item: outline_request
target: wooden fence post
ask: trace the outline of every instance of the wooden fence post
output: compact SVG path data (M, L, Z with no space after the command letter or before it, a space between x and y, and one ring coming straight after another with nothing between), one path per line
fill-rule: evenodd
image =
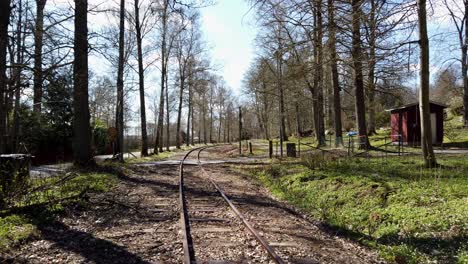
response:
M295 159L296 155L296 144L294 143L288 143L286 144L287 152L287 157L294 157Z
M269 140L269 158L271 159L273 156L273 144L272 140Z

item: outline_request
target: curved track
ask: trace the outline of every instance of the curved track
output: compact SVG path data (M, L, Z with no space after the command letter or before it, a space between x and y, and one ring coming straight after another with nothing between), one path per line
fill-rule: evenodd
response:
M182 159L179 166L179 183L180 203L181 207L180 214L180 221L182 233L184 257L184 263L189 264L198 262L195 254L194 245L191 233L190 218L185 191L186 187L184 185L184 163L186 160L193 152L198 151L197 156L198 166L202 174L207 178L208 178L213 187L216 191L229 206L238 218L238 222L241 222L243 226L248 229L251 234L267 253L274 262L279 264L283 264L284 262L276 253L272 247L267 242L259 233L248 221L246 217L241 213L225 194L218 185L210 176L207 171L203 168L200 156L202 151L210 147L216 147L214 146L207 146L190 150Z

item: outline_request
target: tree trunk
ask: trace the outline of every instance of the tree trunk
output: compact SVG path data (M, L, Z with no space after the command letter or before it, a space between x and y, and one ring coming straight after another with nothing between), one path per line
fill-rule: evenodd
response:
M192 133L190 132L194 130L190 128L194 127L193 126L193 124L191 124L191 120L193 120L192 114L193 115L192 110L193 112L192 105L192 94L191 90L192 90L191 86L191 82L189 82L188 89L189 98L188 99L188 110L187 119L186 138L186 144L187 148L190 144L191 142L191 136L193 132Z
M13 141L12 146L13 152L18 153L19 149L19 141L20 119L19 114L20 108L21 86L21 82L22 66L20 66L23 62L24 51L22 49L22 22L23 24L22 17L22 1L20 0L18 4L19 8L18 9L18 18L16 38L16 50L17 50L15 74L15 100L13 122L14 122L13 126L12 141Z
M185 83L185 67L183 64L179 63L179 71L180 79L179 77L180 85L179 95L178 110L177 114L176 135L176 148L179 149L181 148L181 138L180 131L181 121L182 111L183 95ZM188 128L189 124L187 121L187 126ZM190 113L188 113L188 116L190 116Z
M360 21L362 0L352 0L352 56L354 68L355 96L355 101L356 117L358 126L359 142L359 148L369 148L370 146L369 141L367 135L365 111L365 98L364 93L363 70L362 61L361 38L360 29L361 23Z
M229 116L229 108L228 108L225 113L224 116L224 121L223 138L223 143L226 143L227 141L227 134L228 126L229 120L228 122Z
M202 113L203 131L204 144L207 144L207 134L206 117L207 113L206 112L206 99L203 95L203 109Z
M300 118L299 105L297 101L295 104L296 123L296 136L299 137L302 133L301 122Z
M231 118L230 116L230 112L228 112L227 128L227 142L230 143L231 143L231 140L230 135L231 137L230 128L231 128L230 123Z
M74 134L74 156L75 164L81 166L85 166L93 163L91 148L91 139L90 116L88 98L88 49L87 10L87 0L75 0L75 29L74 52L75 59L74 62L74 98L73 102L74 108L74 118L73 122Z
M167 77L165 78L166 84L165 94L166 102L166 151L170 151L170 109L168 91L168 79Z
M468 127L468 53L468 0L465 0L464 3L465 6L464 11L464 20L465 24L464 27L465 31L464 38L464 45L462 42L462 72L464 87L463 106L464 104L464 125Z
M8 28L10 16L11 8L10 6L11 2L10 0L2 0L0 3L0 154L5 153L6 149L6 109L4 100L5 96L7 83L6 68L6 62L8 39Z
M210 91L210 99L209 103L210 113L210 125L209 138L209 142L212 143L213 141L212 132L213 134L213 86L211 86Z
M279 103L278 101L279 107L278 106L279 116L279 123L280 129L279 133L280 143L280 152L281 158L283 155L283 141L285 141L285 128L284 107L284 93L282 85L282 68L281 64L282 64L280 56L281 56L279 51L280 50L276 51L276 63L277 67L276 78L276 83L279 96Z
M190 117L191 121L190 124L191 122L191 126L190 141L191 145L194 146L194 109L193 100L191 103L191 112L190 110L191 114Z
M220 108L219 121L218 132L217 141L218 143L221 142L221 137L222 121L222 116L223 114L221 109Z
M339 147L343 145L342 132L341 104L339 78L337 63L336 42L336 26L334 18L334 11L333 0L328 0L328 9L329 25L328 23L329 31L329 43L330 61L332 74L333 92L333 102L334 118L335 140L335 146Z
M255 97L254 105L255 103L255 112L258 120L260 133L263 134L265 134L265 123L263 122L262 111L259 105L260 103L260 101L258 93L255 89L254 93Z
M158 149L161 153L163 151L162 146L162 133L163 129L164 107L164 94L165 86L167 75L166 62L166 58L167 54L166 53L167 45L166 41L167 35L167 20L168 0L164 0L163 12L162 17L162 27L161 50L161 83L160 98L157 129L156 136L154 152L156 154L158 154Z
M141 156L148 156L148 140L146 122L146 114L145 99L144 76L143 58L142 49L142 39L140 22L139 17L139 0L134 0L135 8L135 22L137 42L138 64L139 85L140 103L140 108L141 130L142 143L141 150Z
M35 45L34 50L34 60L33 83L33 109L35 113L40 113L42 106L43 83L42 60L43 34L44 34L43 22L44 18L44 11L45 5L47 0L36 0L36 18L34 40Z
M118 159L121 163L125 160L123 159L124 147L124 86L123 76L124 66L124 44L125 16L125 0L120 0L120 15L119 38L119 54L118 65L117 88L117 98L116 121L116 126L118 133L117 143L118 155Z
M323 68L322 61L323 53L322 42L323 34L322 25L323 27L322 18L322 1L320 0L315 1L314 32L314 56L315 64L314 66L315 70L313 88L313 103L314 121L316 136L317 141L319 146L325 146L325 134L324 113L324 109L323 86L322 88L323 80Z
M267 94L264 92L262 98L263 96L263 102L264 108L263 115L263 119L265 131L265 139L267 139L267 141L270 137L269 132L269 126L268 128L269 122L268 112L269 110L269 100ZM263 91L267 91L266 90L266 82L263 78L262 83L263 87Z
M371 10L369 19L370 23L369 51L368 72L368 99L369 107L368 105L369 117L369 124L368 135L376 134L375 119L375 72L376 56L375 52L376 46L376 16L375 11L376 7L375 4L375 0L371 0Z
M429 68L429 42L427 30L426 0L417 0L418 8L418 13L420 45L420 85L419 102L421 125L421 144L424 162L427 168L432 168L437 164L432 145L432 137L430 113L429 96L430 75Z

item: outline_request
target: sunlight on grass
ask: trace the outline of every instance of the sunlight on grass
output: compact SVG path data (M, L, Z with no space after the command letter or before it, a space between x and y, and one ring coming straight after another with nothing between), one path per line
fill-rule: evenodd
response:
M0 210L0 250L6 250L25 239L35 232L37 224L43 223L52 219L58 214L63 212L65 204L81 201L83 194L87 192L104 192L108 191L117 183L117 176L104 173L90 172L84 172L72 177L66 181L58 184L63 175L46 178L38 178L30 180L29 188L31 192L27 194L19 200L14 203L11 209Z
M466 156L457 156L453 157L439 157L439 162L442 166L434 170L424 169L420 157L390 157L385 162L379 159L323 160L319 168L306 166L311 163L294 164L283 162L250 171L257 179L268 187L274 195L304 209L315 218L319 219L361 242L379 249L383 258L392 261L398 261L403 259L409 263L424 263L433 260L443 260L452 259L461 263L466 260L467 248L463 246L467 239L468 225L468 166Z

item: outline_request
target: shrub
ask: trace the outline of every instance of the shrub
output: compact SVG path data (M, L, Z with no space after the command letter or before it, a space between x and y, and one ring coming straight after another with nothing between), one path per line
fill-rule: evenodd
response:
M376 112L375 115L375 124L377 128L380 127L388 127L390 124L390 114L387 112Z
M453 122L446 122L444 126L444 135L452 142L457 142L460 138L460 133L456 126L456 125L453 124Z
M457 97L453 97L449 102L449 112L454 116L458 116L463 114L463 98L459 96L455 96Z

